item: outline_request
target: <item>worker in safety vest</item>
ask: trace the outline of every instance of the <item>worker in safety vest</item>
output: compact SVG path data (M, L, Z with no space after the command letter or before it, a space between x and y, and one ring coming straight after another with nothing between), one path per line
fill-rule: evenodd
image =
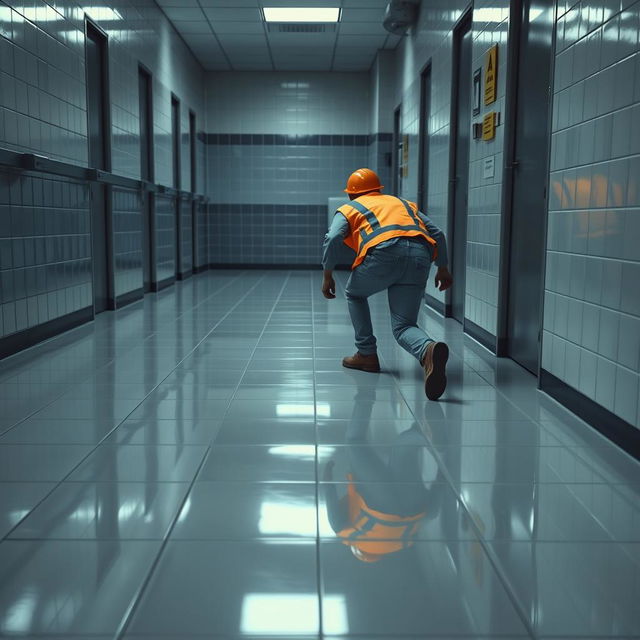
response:
M330 460L324 469L323 486L328 521L332 529L358 560L371 563L411 547L424 521L434 519L440 513L446 485L440 469L428 446L428 441L417 423L397 434L388 447L373 447L368 439L371 415L376 398L376 387L360 386L354 401L352 415L347 428L346 441L349 446L339 448L341 453L346 450L348 470L346 495L339 497L338 492L345 484L333 482L334 460ZM425 486L425 475L430 477Z
M399 345L416 357L424 369L426 396L432 400L439 399L446 387L446 364L449 352L446 343L435 341L416 325L432 260L438 267L434 282L441 292L452 286L452 278L447 267L447 249L444 234L420 211L415 203L393 196L381 194L383 188L376 173L363 167L350 175L345 190L351 202L338 208L324 241L323 252L324 277L322 287L323 295L329 299L335 298L335 283L332 271L339 262L345 245L355 252L351 274L345 290L350 315L355 332L356 354L343 358L343 366L370 372L379 372L380 368L368 302L368 296L387 289L393 333Z

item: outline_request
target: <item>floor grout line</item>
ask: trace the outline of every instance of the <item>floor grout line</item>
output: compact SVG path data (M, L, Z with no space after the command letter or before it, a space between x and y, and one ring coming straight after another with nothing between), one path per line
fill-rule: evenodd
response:
M254 284L228 312L225 316L219 320L211 331L204 336L196 346L180 360L170 372L150 390L148 394L138 403L134 409L109 431L105 435L63 478L58 481L54 481L54 487L25 515L0 539L0 543L8 538L24 521L29 515L34 510L38 507L61 485L107 440L129 417L133 413L141 406L144 402L175 370L200 344L205 341L208 336L223 319L232 312L234 308L240 304L259 283L264 277L264 276Z
M460 503L483 550L496 575L500 581L515 611L527 632L534 640L537 636L524 607L520 602L512 585L499 563L488 543L482 534L476 522L466 504L462 499L462 495L456 486L448 470L435 446L431 442L430 453L434 456L441 471L447 483ZM422 421L418 419L413 408L409 404L409 409L414 416L418 424L422 425ZM404 393L400 387L395 376L393 378L400 394L404 397ZM384 362L384 355L380 354L383 362Z
M114 636L114 640L121 640L127 631L140 604L145 591L151 580L159 564L180 516L181 511L189 498L193 488L214 444L212 440L208 446L185 495L179 506L162 542L161 546L148 572L146 577L131 601L128 610L123 617ZM271 309L246 365L243 375L246 371L253 355L263 335L266 327L283 293L290 278L289 272ZM241 300L229 310L225 317L229 316L246 298L249 294L265 277L264 275ZM220 320L198 344L194 349L194 352L208 336L212 334L220 323ZM233 401L234 394L228 403L224 416L220 419L223 421ZM241 383L243 376L241 376L236 387L236 392Z

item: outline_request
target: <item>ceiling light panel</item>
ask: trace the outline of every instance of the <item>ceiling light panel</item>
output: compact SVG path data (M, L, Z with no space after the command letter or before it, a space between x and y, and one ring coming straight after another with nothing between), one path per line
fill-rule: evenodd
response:
M265 22L280 22L323 23L338 22L340 18L341 9L338 7L263 7L264 16Z

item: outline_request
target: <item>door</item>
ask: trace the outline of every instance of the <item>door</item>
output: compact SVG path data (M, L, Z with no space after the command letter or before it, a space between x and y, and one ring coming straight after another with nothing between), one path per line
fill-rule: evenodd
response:
M546 209L547 169L549 145L549 116L546 101L540 96L550 97L550 76L553 28L553 0L523 0L518 67L518 79L515 112L515 139L513 168L507 335L507 347L509 356L534 374L538 373L543 285L544 236Z
M451 292L451 315L462 324L464 320L466 265L467 208L468 200L470 128L471 120L472 50L471 11L463 17L454 33L454 65L452 113L453 159L450 183L452 187L452 241L451 270L454 282Z
M196 149L197 139L196 116L193 111L189 111L189 131L190 153L190 189L192 194L195 194L197 190L197 159ZM196 268L200 263L198 252L198 236L197 213L197 207L195 198L192 198L191 203L192 253L192 267L195 273Z
M143 69L139 67L139 101L140 143L141 179L153 183L153 126L152 103L152 83L150 74ZM152 214L153 210L152 193L143 190L142 212L143 220L142 242L143 250L143 280L145 293L151 291L151 287L154 276L154 266L153 250L154 246L153 235Z
M181 175L180 156L180 107L178 99L172 95L171 102L172 126L172 146L173 168L173 186L176 190L180 190ZM175 200L175 241L174 245L175 251L175 274L178 278L182 271L181 254L181 243L182 239L180 219L180 198L178 193Z
M402 149L401 126L401 107L399 106L394 113L393 151L392 164L392 182L392 195L401 196L402 182Z
M428 181L429 173L429 129L431 98L431 69L429 65L421 74L420 124L420 141L418 199L418 205L421 211L426 212L427 208Z
M86 23L86 58L87 104L89 166L103 170L110 170L110 163L108 138L109 106L107 67L106 37L90 23ZM108 195L106 185L91 182L90 192L92 228L92 255L94 306L95 314L108 309L110 296L109 273Z

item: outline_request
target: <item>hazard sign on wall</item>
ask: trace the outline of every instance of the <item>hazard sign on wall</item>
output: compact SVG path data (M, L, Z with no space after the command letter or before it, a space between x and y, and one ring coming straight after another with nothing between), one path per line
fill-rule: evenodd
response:
M482 138L484 141L493 140L495 137L496 121L496 112L493 111L486 114L483 119L482 126Z
M485 56L485 71L484 94L484 104L487 105L492 104L497 99L497 59L498 45L496 44L488 50Z

